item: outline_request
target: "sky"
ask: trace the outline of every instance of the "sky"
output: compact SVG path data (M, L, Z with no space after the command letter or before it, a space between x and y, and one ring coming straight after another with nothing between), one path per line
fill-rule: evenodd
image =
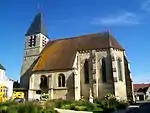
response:
M49 37L51 40L59 38L75 36L86 34L102 32L106 31L110 31L110 32L126 50L126 53L128 57L131 67L132 76L134 83L144 83L150 82L150 20L150 0L2 0L0 6L0 51L0 63L3 64L6 69L6 72L9 77L15 80L19 80L20 76L20 72L23 60L24 49L25 43L25 34L33 19L36 14L40 11L44 14L44 17Z

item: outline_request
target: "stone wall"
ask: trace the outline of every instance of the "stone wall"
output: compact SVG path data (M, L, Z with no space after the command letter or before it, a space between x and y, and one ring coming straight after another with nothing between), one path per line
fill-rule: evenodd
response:
M80 68L80 72L81 94L82 96L87 99L89 96L89 91L91 87L93 90L93 96L96 98L103 98L106 94L110 93L114 93L117 96L123 99L126 99L127 95L126 94L126 85L124 61L124 51L113 49L105 49L101 50L97 50L94 52L95 60L95 64L96 68L93 66L93 62L92 60L90 65L94 67L90 71L90 80L92 80L89 84L85 84L84 81L84 65L85 59L91 59L91 51L79 51L78 59L80 59L78 62L78 64ZM118 74L118 68L116 59L119 58L120 58L122 62L121 61L122 75L123 81L119 81ZM106 81L105 83L102 79L102 59L105 58L106 64ZM113 62L112 59L112 58L113 54L115 58ZM96 69L96 72L97 73L93 74L94 69ZM116 70L115 72L113 69L114 67ZM116 82L114 79L115 77L117 80Z
M39 33L39 34L32 35L32 36L36 36L36 43L34 47L29 47L29 40L31 36L27 36L26 38L25 45L24 55L23 62L21 70L21 74L20 81L21 87L29 88L28 87L29 82L29 78L30 74L29 71L32 71L30 70L32 66L32 65L34 62L39 56L39 55L44 47L46 46L44 45L43 44L43 40L45 44L48 42L48 38L43 35L44 34Z
M94 52L92 54L94 54L94 58L93 55L91 58L91 52L92 51L80 51L76 53L76 56L74 61L73 68L72 70L66 70L54 72L37 72L32 75L30 79L30 91L29 95L33 95L33 97L31 98L39 97L39 94L34 93L40 89L40 77L43 75L50 77L49 80L49 92L51 99L57 99L61 98L70 100L75 99L77 100L81 98L82 95L85 99L89 99L90 88L92 89L92 93L95 99L96 98L103 98L106 94L111 93L113 93L121 98L126 99L127 95L126 94L126 86L124 60L124 51L117 50L111 49L106 49L104 50L97 50ZM90 59L89 73L90 75L89 84L85 84L84 71L84 64L86 59ZM118 72L117 63L116 59L119 58L122 60L122 73L123 81L119 81L118 76ZM58 78L59 74L64 74L65 76L66 84L65 82L65 87L58 87ZM105 58L106 64L106 81L105 83L102 79L102 59ZM114 55L115 58L112 62L112 57ZM113 70L114 66L116 69L116 71ZM114 78L118 79L116 80L118 81L114 81ZM93 58L95 59L93 62Z
M113 91L113 82L112 78L113 78L112 76L111 65L109 50L98 50L94 52L92 54L94 53L95 61L92 60L90 65L93 66L92 69L91 71L90 69L90 82L89 84L85 84L84 81L84 63L86 59L91 59L91 51L80 51L78 57L80 60L79 59L78 64L80 68L80 76L81 82L80 80L81 86L81 94L84 98L88 99L89 97L90 88L93 89L93 96L96 98L102 98L107 94ZM102 58L105 58L106 60L106 77L107 81L105 84L102 80L102 74L101 70L102 66ZM95 65L92 64L95 62Z
M114 83L115 92L115 96L117 96L121 98L122 99L127 99L126 86L125 72L124 59L124 51L119 50L115 49L111 49L111 53L114 58L113 65L113 69L116 71L113 72L113 76L115 80ZM121 82L119 79L117 60L120 59L121 60L121 64L122 74L121 74L123 79L122 80Z
M134 93L133 88L133 84L131 76L131 73L129 68L129 64L126 57L125 58L125 74L126 84L127 98L128 100L135 101L134 98L134 96L133 91Z
M48 84L49 88L48 86L48 91L50 95L50 98L53 99L60 99L60 98L64 99L68 99L72 100L73 99L74 101L74 93L75 95L74 88L74 78L73 71L71 70L65 70L67 71L55 72L42 72L34 73L30 78L30 86L29 91L30 89L30 95L32 95L32 97L30 96L29 98L38 98L40 94L36 94L36 91L41 90L40 85L40 79L42 75L45 75L46 77L50 77ZM58 78L59 74L64 74L65 76L65 87L58 87Z

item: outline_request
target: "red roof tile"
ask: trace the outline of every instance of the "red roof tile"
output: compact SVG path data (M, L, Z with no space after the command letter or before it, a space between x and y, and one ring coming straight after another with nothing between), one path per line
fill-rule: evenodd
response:
M134 90L135 91L137 91L141 88L142 89L147 87L150 86L150 84L146 84L142 83L144 84L133 84Z

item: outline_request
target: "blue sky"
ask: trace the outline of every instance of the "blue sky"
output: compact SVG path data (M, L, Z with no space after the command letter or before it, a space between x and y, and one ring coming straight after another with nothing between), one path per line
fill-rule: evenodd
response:
M23 59L24 46L25 38L25 34L36 13L39 11L38 7L38 3L42 4L40 10L44 13L45 21L50 39L54 39L58 38L74 36L80 35L88 33L95 33L104 31L109 30L126 50L127 55L131 65L132 73L134 82L150 82L150 58L149 60L150 53L149 48L150 50L150 0L31 0L5 0L1 1L0 8L0 32L1 36L0 47L1 52L0 55L0 62L4 65L7 70L7 75L14 79L19 79L21 67Z

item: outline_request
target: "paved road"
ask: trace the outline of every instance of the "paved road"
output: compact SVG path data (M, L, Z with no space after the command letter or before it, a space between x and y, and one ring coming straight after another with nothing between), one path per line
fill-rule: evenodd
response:
M132 110L136 109L140 107L137 105L133 105L135 106L129 106L127 109L119 110L112 113L133 113L129 111L134 111Z
M150 102L148 101L144 101L142 102L138 102L138 106L140 107L133 107L127 111L125 112L117 112L120 113L150 113Z
M144 103L141 105L140 106L138 109L133 112L130 113L150 113L150 102L148 103Z

